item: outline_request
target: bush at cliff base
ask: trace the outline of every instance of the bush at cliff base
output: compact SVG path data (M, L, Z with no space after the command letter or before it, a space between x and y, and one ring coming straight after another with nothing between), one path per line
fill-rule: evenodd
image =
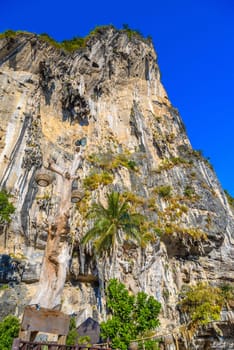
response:
M123 284L112 278L109 283L107 289L107 306L110 318L105 322L101 323L101 336L104 341L110 340L113 348L124 350L128 349L130 342L139 338L144 338L144 336L148 331L153 330L159 326L158 316L161 308L161 304L157 300L143 292L140 292L135 295L131 295Z
M3 350L11 350L13 339L18 337L19 327L20 327L20 323L17 317L13 316L14 315L10 315L6 317L0 323L0 349Z

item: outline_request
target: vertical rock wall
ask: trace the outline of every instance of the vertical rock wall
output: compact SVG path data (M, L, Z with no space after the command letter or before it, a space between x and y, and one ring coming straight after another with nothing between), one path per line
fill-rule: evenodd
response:
M20 314L24 304L37 301L38 295L45 295L45 285L41 284L43 275L50 279L50 273L44 271L42 267L50 225L65 205L69 213L67 233L65 237L59 237L57 248L59 256L67 256L59 262L65 266L57 297L49 304L43 296L39 301L46 306L59 306L67 313L77 312L77 324L91 316L97 320L105 319L105 298L103 289L109 277L115 277L124 282L133 293L142 289L162 302L161 331L171 332L179 327L181 320L177 305L182 286L202 280L217 285L223 282L233 283L233 255L234 231L233 210L230 206L211 166L198 152L192 149L179 113L171 104L161 83L156 54L151 43L136 36L129 38L127 33L109 28L99 30L87 40L86 47L69 54L54 48L34 35L24 34L0 40L0 157L1 161L0 178L1 187L10 192L16 209L12 222L5 233L0 235L0 254L12 254L25 265L22 281L16 288L0 292L0 301L5 311ZM105 204L105 194L112 190L131 195L133 208L148 217L152 231L156 228L163 234L144 250L128 241L119 246L116 266L110 266L108 261L96 259L91 246L82 248L79 241L91 224L85 217L91 201L101 200ZM52 160L64 175L73 166L73 171L77 176L76 185L85 195L77 205L70 203L71 182L65 184L61 176L55 174L53 182L47 188L39 188L35 180L35 172L48 166ZM92 174L99 174L106 170L113 178L113 182L108 184L99 183L95 188L85 186L85 179ZM11 306L3 306L9 295L16 296ZM75 160L77 152L82 152L82 162L78 165ZM163 196L159 191L167 186L171 195ZM220 340L212 340L213 347L220 348ZM123 160L116 166L112 166L119 156ZM204 343L204 333L196 344ZM174 341L166 349L175 349ZM227 339L231 337L227 322ZM86 144L78 146L81 139L85 140ZM67 254L61 254L66 245ZM194 349L201 345L191 345Z

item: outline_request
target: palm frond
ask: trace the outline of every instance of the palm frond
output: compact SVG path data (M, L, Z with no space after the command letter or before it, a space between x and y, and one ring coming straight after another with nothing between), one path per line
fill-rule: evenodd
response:
M153 233L149 231L148 231L143 234L142 233L140 245L142 249L146 248L147 245L151 242L151 243L155 243L157 239L156 235Z
M141 242L142 236L140 231L139 228L132 225L127 225L129 226L125 226L125 236L129 238L127 239L131 239L135 241L139 244L141 244Z
M104 216L104 217L108 217L108 214L106 209L100 202L98 203L93 203L86 217L89 218L96 218Z
M102 233L94 242L95 247L98 253L99 252L100 253L101 249L102 251L105 246L105 250L110 251L113 245L113 237L115 237L115 229L116 229L114 224L111 224L107 229L106 231L102 231Z
M81 241L82 244L86 244L90 241L94 241L103 231L107 230L107 229L109 226L110 225L109 220L105 219L107 218L102 218L102 219L95 222L93 227L84 235Z
M119 208L119 193L117 192L112 192L107 196L108 200L108 209L107 207L108 212L111 217L116 217L118 216Z
M115 253L117 245L122 242L123 236L126 236L138 243L140 246L146 245L147 240L149 240L148 235L143 238L145 231L140 229L145 220L145 217L138 213L130 213L129 204L127 197L124 201L120 199L120 194L114 191L107 195L107 205L106 207L99 202L93 204L87 215L87 217L94 220L93 227L85 235L82 239L82 244L87 244L87 242L92 241L98 255L104 255L107 251L110 256L111 252Z
M97 227L94 227L88 231L82 238L81 240L81 244L82 244L86 245L89 241L93 241L98 235L99 232L98 231L96 228Z
M129 204L127 199L125 199L121 205L119 209L119 216L123 216L124 214L128 213L129 205Z

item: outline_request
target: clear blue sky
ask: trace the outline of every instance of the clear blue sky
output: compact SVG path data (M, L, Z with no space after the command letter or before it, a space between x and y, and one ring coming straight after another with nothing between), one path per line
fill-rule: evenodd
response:
M84 36L97 25L112 24L119 28L126 22L132 29L138 29L145 35L151 35L159 58L159 62L163 83L174 106L178 108L186 126L189 137L194 148L203 150L204 154L209 157L223 186L234 196L234 105L234 0L165 0L135 1L73 0L62 1L46 0L26 0L16 1L0 0L0 32L9 29L19 29L39 33L46 32L58 40L69 38L77 35Z

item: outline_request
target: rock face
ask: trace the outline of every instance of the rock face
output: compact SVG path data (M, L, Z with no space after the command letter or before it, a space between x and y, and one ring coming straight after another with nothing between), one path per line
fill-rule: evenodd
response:
M223 282L234 283L234 221L233 212L210 164L196 151L192 149L179 113L171 104L161 83L156 53L150 42L136 36L129 37L126 32L110 27L98 30L86 41L86 46L70 54L56 48L32 34L21 34L0 40L0 162L0 184L12 194L16 211L10 225L0 235L0 254L13 254L18 258L23 256L24 271L18 294L14 288L0 292L1 317L10 312L19 315L24 304L35 302L47 307L61 307L64 312L77 314L77 324L83 323L89 316L99 321L105 317L105 299L103 288L109 277L118 277L133 292L142 290L155 297L162 303L161 328L169 333L178 328L182 319L176 306L182 286L204 280L216 286ZM160 232L161 236L142 250L131 242L124 242L119 246L115 265L109 266L108 262L95 258L91 246L85 248L80 245L80 240L91 224L85 217L91 201L105 201L105 194L113 190L118 191L131 198L132 207L146 216L150 222L149 230ZM219 339L210 331L210 347L205 347L206 333L199 334L189 349L233 349L233 327L224 317L226 338ZM36 182L38 171L49 173L52 178L48 187L39 187ZM91 182L93 174L109 173L113 181ZM76 205L71 202L72 190L79 190L81 200ZM177 349L174 337L164 348ZM13 300L11 305L5 308L5 302ZM187 348L181 342L180 349Z

